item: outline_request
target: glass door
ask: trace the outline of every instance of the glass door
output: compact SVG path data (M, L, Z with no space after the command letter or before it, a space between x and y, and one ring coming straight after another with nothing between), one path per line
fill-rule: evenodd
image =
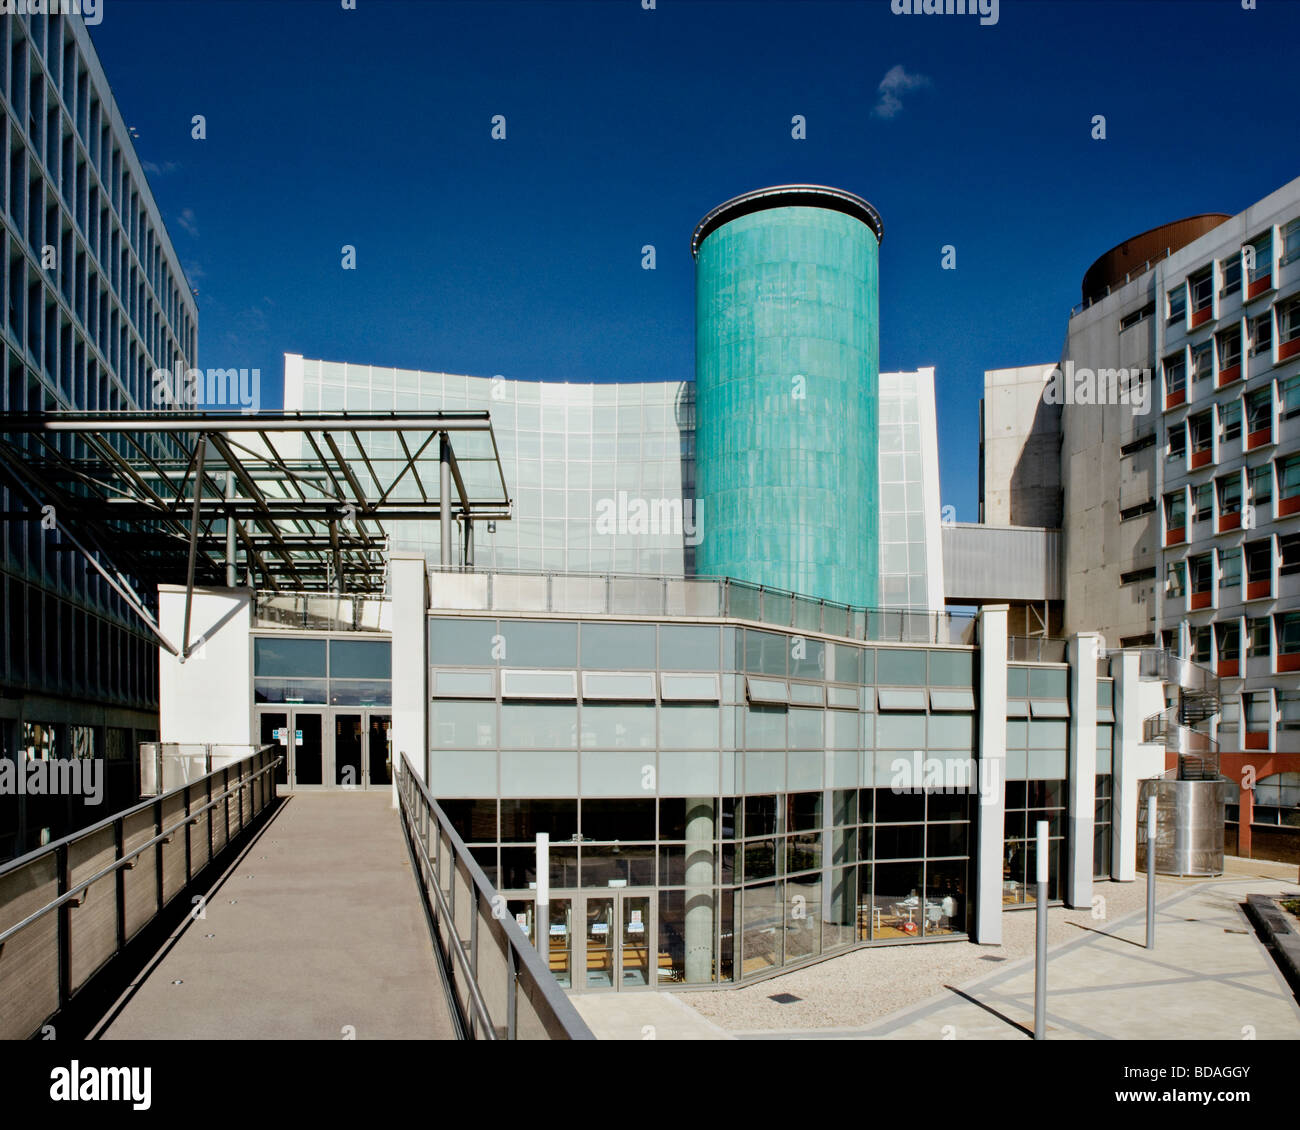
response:
M651 962L655 927L653 917L654 900L651 894L618 890L580 896L575 900L580 906L575 916L583 926L584 935L578 949L581 965L575 972L577 988L603 990L649 987L653 982Z
M333 783L348 791L364 787L363 744L362 714L335 713L334 718Z
M294 769L293 786L322 786L325 780L325 753L323 739L322 715L318 712L293 711L291 722L291 738L294 744Z
M550 921L547 950L549 968L561 988L568 989L573 988L572 900L567 898L552 898L549 911Z
M368 759L367 783L369 787L379 787L391 785L392 779L391 730L391 715L371 714L369 720L367 743Z
M619 987L631 988L648 986L650 982L651 933L650 928L650 895L619 894L618 901L620 906L621 946L619 957Z
M258 716L259 745L273 744L276 748L275 752L283 759L276 767L274 778L277 784L287 785L291 771L291 747L288 730L288 714L284 712L261 712Z

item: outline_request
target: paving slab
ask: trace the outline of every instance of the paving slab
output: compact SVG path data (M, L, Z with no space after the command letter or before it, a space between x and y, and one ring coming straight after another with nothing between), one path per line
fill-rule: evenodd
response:
M651 991L641 992L623 992L576 994L571 997L572 1003L599 1040L727 1040L736 1038L682 1002L675 993Z
M289 794L236 862L207 894L204 918L186 921L107 1016L99 1031L102 1039L447 1039L455 1036L398 814L388 792L300 792Z

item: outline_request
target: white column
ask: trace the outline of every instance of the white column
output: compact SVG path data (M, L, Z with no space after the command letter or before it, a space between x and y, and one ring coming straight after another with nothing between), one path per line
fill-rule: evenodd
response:
M685 870L686 900L684 921L685 979L688 984L709 983L714 976L714 839L715 833L714 798L688 798L686 802L686 866Z
M1063 899L1071 907L1091 906L1094 845L1096 779L1096 728L1097 664L1104 646L1103 638L1097 633L1077 633L1069 641L1070 685L1069 760L1067 791L1068 855L1064 868Z
M1164 705L1163 684L1156 679L1145 683L1140 677L1140 655L1135 652L1121 652L1112 658L1111 669L1115 690L1115 717L1112 778L1113 801L1112 824L1112 878L1121 881L1136 880L1136 854L1138 821L1141 817L1139 799L1140 781L1164 771L1164 749L1161 743L1144 744L1142 740L1144 719L1161 711Z
M976 894L974 932L975 942L982 944L1001 944L1002 886L1005 820L1007 659L1007 605L986 605L981 609L979 628L980 703L979 724L979 798L976 837Z
M429 696L427 650L428 628L427 576L425 559L422 554L401 551L390 554L392 614L392 703L393 807L397 806L396 780L402 754L408 757L416 773L428 781L428 718Z

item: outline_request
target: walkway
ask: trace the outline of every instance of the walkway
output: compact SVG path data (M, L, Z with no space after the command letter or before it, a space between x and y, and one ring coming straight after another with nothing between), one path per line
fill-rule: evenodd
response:
M252 842L206 895L206 918L186 921L100 1025L103 1039L450 1039L454 1033L400 822L387 791L351 794L331 792L289 794Z

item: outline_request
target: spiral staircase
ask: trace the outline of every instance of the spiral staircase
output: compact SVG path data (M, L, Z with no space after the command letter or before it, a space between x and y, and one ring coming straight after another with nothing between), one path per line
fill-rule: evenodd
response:
M1146 797L1153 793L1157 798L1156 868L1159 873L1182 875L1213 875L1222 873L1224 852L1224 802L1227 783L1220 773L1218 745L1209 732L1209 723L1221 710L1219 679L1211 669L1163 650L1144 650L1140 670L1141 678L1164 682L1167 708L1144 720L1144 741L1163 744L1166 753L1175 756L1177 765L1142 783L1140 794L1141 811L1145 813ZM1139 862L1145 857L1146 820L1139 817Z

